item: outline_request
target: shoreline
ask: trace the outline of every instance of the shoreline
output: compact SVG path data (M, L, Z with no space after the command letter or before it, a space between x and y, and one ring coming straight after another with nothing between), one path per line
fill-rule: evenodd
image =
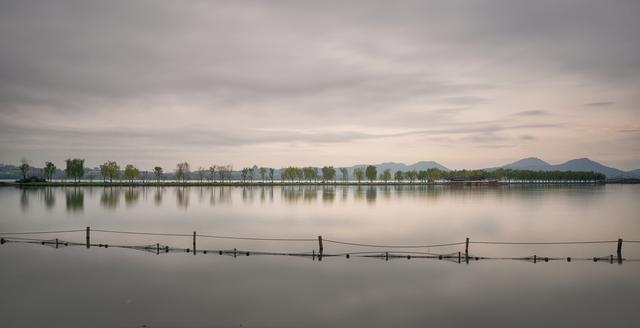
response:
M90 182L84 181L80 182L64 181L22 183L6 181L0 181L0 187L253 187L296 186L497 186L520 185L590 185L613 184L639 184L640 180L590 181L551 181L547 182L533 181L451 181L429 182L383 182L379 181L369 182L342 181L334 182L284 182L280 181L276 182L244 182L240 181L224 182L197 181L183 182L143 182L139 181L131 182L125 182L121 181L115 182Z

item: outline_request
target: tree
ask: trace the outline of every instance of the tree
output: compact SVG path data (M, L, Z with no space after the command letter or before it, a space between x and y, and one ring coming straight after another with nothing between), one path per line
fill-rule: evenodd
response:
M364 179L365 175L365 170L362 168L355 168L353 172L354 176L358 182L359 184Z
M335 179L336 170L332 167L334 166L324 166L322 169L322 175L323 181L330 181Z
M428 178L428 172L425 170L419 170L417 174L417 179L424 183L426 183Z
M402 182L404 178L404 175L402 171L396 171L394 175L394 179L398 182Z
M417 177L417 172L415 170L411 170L405 173L406 178L411 182L409 183L413 183Z
M264 167L260 167L259 170L259 174L261 178L262 182L265 182L265 180L267 173L267 169Z
M127 179L128 178L131 183L133 182L133 180L139 176L139 171L136 167L131 164L128 164L125 166L124 175Z
M209 167L210 181L214 181L215 177L216 167L215 165L212 165Z
M365 172L367 179L371 182L372 182L376 179L377 175L377 169L375 166L371 165L368 165Z
M116 162L114 161L108 161L101 165L100 166L100 170L104 180L108 177L111 183L114 178L118 178L120 174L120 168Z
M201 166L200 168L199 166L197 173L200 181L202 184L205 174L205 168Z
M343 181L347 181L348 179L348 169L343 167L344 168L340 168L341 176Z
M162 179L163 173L163 169L161 167L157 166L155 167L154 168L154 174L156 178L157 182L158 182Z
M56 169L55 165L51 162L47 162L45 163L44 172L44 178L50 181L51 181Z
M391 179L391 173L390 169L385 169L381 175L381 179L386 183Z
M311 182L311 180L315 180L317 178L318 172L312 167L306 167L302 169L302 172L305 180Z
M23 178L23 180L26 180L30 167L29 162L25 159L23 158L21 161L21 165L20 163L19 168Z
M66 176L74 179L74 182L79 182L79 181L84 175L84 159L67 159L66 162L66 168L65 170Z
M274 180L274 176L275 170L273 168L269 168L269 178L271 182L272 184Z
M183 182L190 177L190 166L187 162L177 163L176 174L176 178L178 181L182 180Z

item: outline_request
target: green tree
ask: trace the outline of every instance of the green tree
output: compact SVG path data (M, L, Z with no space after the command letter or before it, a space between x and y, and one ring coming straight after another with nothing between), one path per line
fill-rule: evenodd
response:
M417 172L417 179L422 182L425 183L427 182L428 178L428 172L425 170L421 170Z
M371 165L368 165L365 172L367 179L371 182L372 182L376 179L377 175L377 169L375 166Z
M341 177L343 181L347 181L348 179L348 169L343 167L344 168L340 168L341 176Z
M51 181L56 169L56 166L51 162L47 162L45 163L44 172L44 178L50 181Z
M162 167L156 166L154 168L154 174L158 183L162 178L163 174L163 170Z
M120 168L116 162L114 161L108 161L101 165L100 166L100 170L104 180L108 177L110 182L112 182L114 178L118 178L120 174Z
M259 169L259 173L262 181L264 184L265 180L267 173L267 168L263 167L261 167Z
M383 180L386 184L391 178L391 173L390 169L385 169L381 175L381 180Z
M411 170L407 172L406 171L405 175L408 180L412 183L416 180L417 176L417 172L415 170Z
M25 180L26 180L30 167L28 160L22 158L21 163L19 166L20 171L24 181Z
M136 167L131 164L127 164L125 167L124 174L124 176L128 179L131 184L135 178L136 179L139 175L139 171Z
M330 181L335 179L336 170L335 170L333 166L324 166L322 169L322 175L323 181Z
M67 177L75 179L74 180L74 182L79 182L79 180L83 177L85 172L84 165L84 159L68 159L64 162L66 162L66 167L65 172Z
M402 171L396 171L394 175L394 179L398 182L402 182L404 179L404 175Z
M274 178L275 170L273 168L269 168L269 178L271 182L272 184L274 180Z
M360 184L363 179L364 179L365 175L365 170L362 168L355 168L353 172L355 178Z

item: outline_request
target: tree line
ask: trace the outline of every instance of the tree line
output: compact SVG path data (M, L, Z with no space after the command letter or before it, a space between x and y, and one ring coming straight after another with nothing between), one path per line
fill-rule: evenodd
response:
M376 166L354 167L351 177L359 183L367 182L427 183L439 181L538 181L542 182L563 181L602 181L607 178L604 174L595 172L573 171L539 171L506 169L502 168L491 170L456 170L446 171L435 168L424 170L397 171L393 172L388 168L379 173ZM290 166L279 170L281 181L314 183L321 182L325 183L340 180L345 182L350 180L349 169L343 167L337 169L332 166L325 166L321 168ZM116 161L107 161L99 166L100 174L104 182L123 179L130 182L137 180L150 180L154 179L158 182L165 179L167 174L161 166L155 166L152 172L141 171L132 164L126 164L123 171ZM218 165L212 164L209 168L201 167L192 172L189 162L179 162L173 171L176 180L184 182L194 177L201 182L207 181L211 182L215 181L222 182L232 181L233 165ZM242 168L238 173L238 177L241 182L252 182L258 179L262 182L274 182L276 178L276 169L272 168L255 166ZM84 159L73 158L65 161L65 177L71 179L75 182L79 182L85 175ZM56 170L56 166L51 162L46 162L42 171L42 179L51 181ZM19 168L24 181L29 181L27 176L30 169L29 161L22 159Z

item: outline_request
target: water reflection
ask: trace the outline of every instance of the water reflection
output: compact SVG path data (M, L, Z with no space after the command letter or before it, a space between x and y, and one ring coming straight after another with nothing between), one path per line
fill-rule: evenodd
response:
M187 209L189 206L189 196L190 190L186 187L176 187L175 189L176 199L176 203L179 208Z
M66 202L66 208L68 212L82 212L84 208L84 188L72 188L65 190Z
M110 209L114 209L118 207L120 192L120 188L114 188L110 187L108 188L104 188L101 195L100 199L100 203L103 208Z
M140 195L140 189L146 189L144 188L137 188L131 187L126 190L124 194L125 204L129 207L133 206L134 205L139 201Z
M35 196L49 211L55 207L57 194L64 193L67 211L80 212L84 207L85 196L92 200L97 190L100 206L107 209L117 209L122 203L127 207L133 207L142 202L160 206L168 195L174 194L178 208L187 209L191 206L190 199L195 196L201 204L208 202L211 206L232 204L235 198L248 205L269 203L300 204L311 204L318 203L330 206L338 199L342 205L350 200L356 203L364 203L372 206L381 201L386 202L397 199L415 199L427 201L437 201L441 197L458 199L492 197L498 199L516 197L521 194L538 195L545 193L560 193L566 196L575 198L588 204L590 199L598 196L598 192L603 190L604 186L554 186L548 185L524 186L476 187L431 186L415 185L393 186L348 186L332 185L318 186L302 185L296 186L194 187L107 187L99 189L83 187L67 188L44 187L40 188L21 188L19 200L21 211L26 211L33 206L32 202ZM528 197L530 202L540 201L541 197Z

